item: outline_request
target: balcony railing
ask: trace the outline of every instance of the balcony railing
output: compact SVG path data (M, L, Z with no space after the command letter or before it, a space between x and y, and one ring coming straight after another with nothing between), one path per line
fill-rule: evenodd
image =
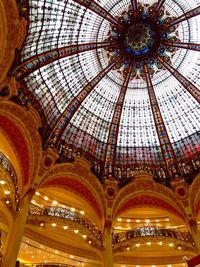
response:
M30 210L30 214L34 215L43 216L49 216L56 217L72 221L85 227L91 231L96 237L101 236L101 231L97 230L91 222L87 219L82 217L76 212L74 212L69 209L65 208L53 207L49 207L41 208L35 205L31 205Z
M11 182L13 184L15 199L15 204L17 205L19 202L20 197L18 189L18 182L17 175L14 168L12 164L9 160L4 154L0 152L0 164L7 173L9 175L10 179L9 183Z
M139 228L131 230L126 232L118 233L113 234L113 244L120 243L121 243L127 240L134 239L138 239L148 237L158 237L171 238L179 240L184 242L188 242L192 243L194 242L190 233L188 232L181 232L177 230L174 230L156 227L142 227L144 228Z
M19 267L76 267L73 265L68 264L56 263L20 263Z
M34 222L34 224L37 218L38 222L38 223L42 221L43 223L48 222L49 219L52 222L58 221L64 224L68 224L72 227L69 229L80 229L80 232L82 232L87 235L91 245L94 247L96 247L101 250L102 248L102 234L100 230L96 229L94 225L86 218L82 217L79 213L71 211L70 209L55 207L46 207L42 208L32 204L30 208L29 215L29 222L31 223L33 218L30 216L36 216Z

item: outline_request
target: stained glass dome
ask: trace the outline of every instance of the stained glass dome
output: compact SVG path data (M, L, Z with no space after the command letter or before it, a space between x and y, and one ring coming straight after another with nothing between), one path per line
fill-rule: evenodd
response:
M109 0L29 0L29 21L28 34L21 55L21 65L14 71L19 80L23 81L31 94L43 116L43 142L45 146L55 147L63 158L69 158L71 154L76 153L84 154L93 164L92 169L102 182L107 175L111 175L119 180L126 180L132 177L134 170L141 169L155 173L161 180L172 179L177 175L184 175L186 166L192 168L199 164L200 140L200 113L199 109L200 95L199 67L200 63L200 0L195 0Z

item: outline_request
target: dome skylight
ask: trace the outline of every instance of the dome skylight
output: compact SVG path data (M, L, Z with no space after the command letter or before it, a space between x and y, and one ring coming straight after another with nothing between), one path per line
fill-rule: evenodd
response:
M200 63L200 0L161 0L157 1L149 0L124 0L120 1L114 0L29 0L29 24L28 35L22 53L22 62L15 72L18 79L24 81L43 111L47 125L43 134L44 144L54 146L61 150L70 148L80 151L93 161L95 173L110 173L118 178L123 177L124 170L129 171L139 166L152 169L162 168L168 177L180 173L181 164L192 160L197 160L200 149L200 113L199 109L200 95L199 67Z

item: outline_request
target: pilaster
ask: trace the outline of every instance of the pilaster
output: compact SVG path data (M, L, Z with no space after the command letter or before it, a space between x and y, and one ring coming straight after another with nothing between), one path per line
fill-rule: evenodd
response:
M14 216L14 219L12 224L8 231L7 235L3 249L3 261L1 266L4 267L15 267L16 262L21 242L21 241L26 224L28 212L29 212L30 202L34 192L34 190L30 189L21 200L18 208Z

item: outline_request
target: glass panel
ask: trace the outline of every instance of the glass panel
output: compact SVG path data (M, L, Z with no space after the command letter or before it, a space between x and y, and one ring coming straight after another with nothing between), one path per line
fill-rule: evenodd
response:
M30 0L30 17L28 35L22 53L22 61L42 53L74 44L105 42L111 25L105 18L72 0ZM101 48L84 52L54 61L30 74L24 79L29 89L40 103L44 111L50 131L60 116L86 85L90 85L91 81L108 66L109 62L106 50ZM107 143L115 108L124 79L120 73L113 69L103 78L99 82L80 104L65 129L62 138L69 144L82 149L98 159L104 161L106 153ZM137 78L129 81L128 88L125 97L119 125L116 152L116 164L162 164L164 161L151 108L146 82L142 79ZM192 157L199 148L200 113L199 104L168 70L161 70L153 75L152 81L164 122L174 150L178 160ZM171 59L172 66L199 88L200 84L199 76L200 54L195 51L179 48ZM200 15L180 23L176 31L181 42L188 43L200 43ZM171 16L177 17L200 5L200 0L166 0L164 6ZM93 0L110 13L115 17L120 16L130 5L130 0ZM143 4L154 4L156 0L139 0Z

